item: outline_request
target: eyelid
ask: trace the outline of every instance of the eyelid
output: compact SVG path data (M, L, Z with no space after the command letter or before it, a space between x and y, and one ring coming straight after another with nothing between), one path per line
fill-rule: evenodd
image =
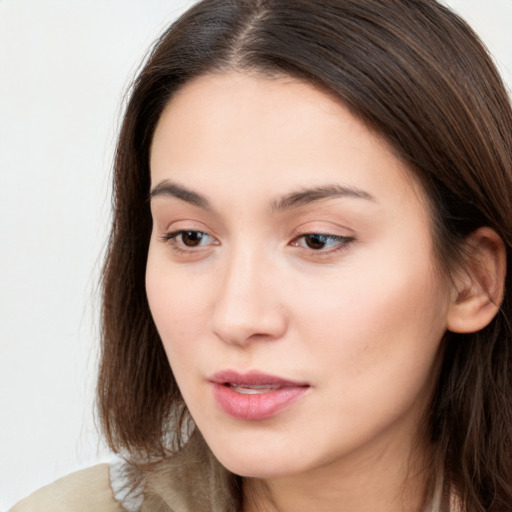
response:
M308 222L302 224L294 230L293 237L295 238L304 235L309 235L316 234L335 237L352 238L356 238L354 230L351 229L345 226L330 222Z
M199 232L204 233L218 240L220 238L211 225L206 223L199 219L189 216L189 213L185 214L172 212L172 216L170 212L169 212L159 217L153 217L154 229L160 238L182 232Z

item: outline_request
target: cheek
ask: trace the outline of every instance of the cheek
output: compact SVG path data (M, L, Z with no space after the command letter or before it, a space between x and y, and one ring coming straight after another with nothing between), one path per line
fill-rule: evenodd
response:
M294 289L294 309L303 313L296 317L299 323L298 332L303 332L303 343L308 345L310 361L321 359L334 377L339 373L346 377L346 385L351 387L375 380L410 380L426 378L431 370L446 326L445 318L448 306L447 294L443 292L440 279L431 268L431 260L423 255L400 262L395 250L380 254L377 260L360 255L357 264L350 265L329 279L325 279L321 288L316 288L307 283L304 289ZM426 249L423 254L431 254Z
M207 313L207 302L206 291L202 293L203 284L189 274L176 271L164 255L153 249L150 244L146 274L146 292L151 313L167 354L171 362L173 355L181 350L192 346L191 342L198 339L204 325L203 319Z
M413 430L429 401L435 381L440 341L445 330L443 313L446 301L427 267L415 264L406 268L402 265L395 271L389 268L386 272L379 268L373 270L367 266L365 273L351 272L337 281L333 278L323 292L310 293L308 299L298 289L296 307L304 313L296 330L301 333L302 347L306 347L301 360L307 373L310 367L318 391L317 416L322 419L317 422L327 438L340 438L339 445L348 446L372 439L393 425L408 425L400 435ZM330 411L328 423L324 411Z

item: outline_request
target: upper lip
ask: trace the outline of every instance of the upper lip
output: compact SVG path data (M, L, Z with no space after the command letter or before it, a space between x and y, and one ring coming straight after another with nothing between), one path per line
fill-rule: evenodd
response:
M285 387L304 387L309 385L307 382L291 380L257 371L251 371L243 373L240 373L233 370L223 370L212 375L208 380L213 383L218 384L232 384L240 386L256 386L267 385Z

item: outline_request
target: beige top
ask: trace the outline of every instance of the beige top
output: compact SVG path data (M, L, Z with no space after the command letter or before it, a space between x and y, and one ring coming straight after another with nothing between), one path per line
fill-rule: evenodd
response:
M140 468L122 461L112 464L101 464L69 475L35 492L14 506L9 512L238 512L239 505L234 487L237 478L220 465L205 444L200 435L194 435L182 450L173 456L153 464Z
M73 473L51 484L40 489L20 502L12 508L10 512L64 512L68 511L79 512L123 512L123 507L114 498L113 490L110 485L108 464L103 464Z

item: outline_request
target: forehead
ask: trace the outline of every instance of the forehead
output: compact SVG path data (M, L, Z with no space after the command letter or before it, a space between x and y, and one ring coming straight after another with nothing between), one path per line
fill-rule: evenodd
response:
M397 157L384 139L371 130L336 98L303 81L283 76L272 78L230 72L202 76L185 85L173 98L165 108L155 130L150 158L152 187L165 179L195 184L213 192L223 184L223 192L238 191L245 186L247 195L253 190L264 190L269 193L287 193L290 188L309 187L337 181L344 185L365 189L373 196L391 187L418 192L409 168Z

